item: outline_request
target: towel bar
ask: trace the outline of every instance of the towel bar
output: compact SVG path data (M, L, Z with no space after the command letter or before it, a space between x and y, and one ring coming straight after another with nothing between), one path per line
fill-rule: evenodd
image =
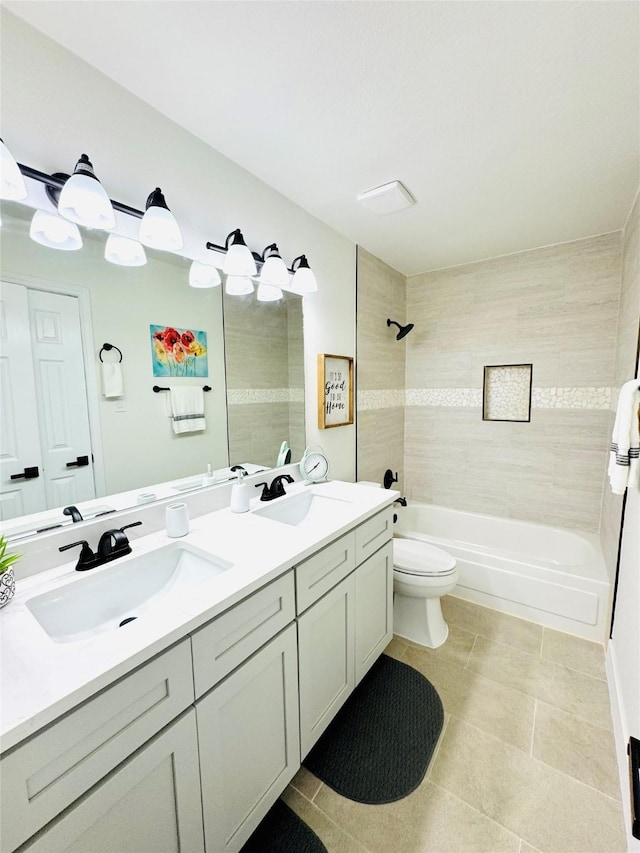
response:
M155 385L152 388L152 389L154 393L158 393L162 391L170 391L170 387L162 387ZM208 392L212 390L211 386L205 385L203 387L203 391Z

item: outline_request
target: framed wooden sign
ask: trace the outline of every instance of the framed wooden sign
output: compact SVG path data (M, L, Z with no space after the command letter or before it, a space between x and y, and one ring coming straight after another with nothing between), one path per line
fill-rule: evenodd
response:
M318 428L323 429L352 424L354 421L353 358L329 354L318 354Z

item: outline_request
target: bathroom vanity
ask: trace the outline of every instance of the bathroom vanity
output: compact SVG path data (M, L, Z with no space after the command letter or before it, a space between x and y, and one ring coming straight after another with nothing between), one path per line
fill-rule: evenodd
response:
M2 702L1 806L3 851L28 850L38 852L104 850L135 853L167 851L238 851L296 772L305 756L392 636L392 492L337 482L310 487L298 483L267 507L254 499L250 513L235 516L226 508L194 520L190 535L176 543L159 532L135 541L133 554L91 572L76 573L73 562L25 580L1 618L3 667ZM128 577L144 593L150 566L168 563L174 572L159 590L157 577L150 600L137 595L138 618L119 629L120 616L133 600L117 598ZM95 584L94 596L82 599L81 587ZM112 615L91 604L97 595ZM87 615L78 621L73 614L80 608Z

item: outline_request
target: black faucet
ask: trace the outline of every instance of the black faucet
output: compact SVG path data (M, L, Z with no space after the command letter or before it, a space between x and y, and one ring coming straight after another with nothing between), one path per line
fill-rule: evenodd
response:
M128 539L124 531L129 528L141 525L141 520L121 527L104 532L100 538L96 552L94 553L86 540L82 540L60 547L59 551L65 551L78 545L82 546L76 567L76 571L86 571L94 568L125 555L131 553L131 547Z
M255 484L257 487L264 486L260 501L269 501L286 495L286 493L284 488L283 481L290 483L294 482L292 477L287 474L281 474L274 478L270 486L265 482Z
M400 497L393 502L395 503L399 503L402 507L406 507L407 505L407 501L406 497Z
M80 512L75 505L71 505L63 508L63 514L66 516L71 516L73 523L80 522L84 520Z

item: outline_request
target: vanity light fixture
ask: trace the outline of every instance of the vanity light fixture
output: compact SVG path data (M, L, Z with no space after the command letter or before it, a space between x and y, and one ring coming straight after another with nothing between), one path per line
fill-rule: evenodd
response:
M179 251L183 246L183 238L177 222L167 206L164 196L160 188L156 188L147 198L145 212L140 223L139 236L141 242L148 247L170 251Z
M76 165L74 172L65 182L58 199L58 211L64 218L86 227L110 231L116 224L114 209L106 192L96 176L91 162L86 154L82 154Z
M229 295L233 295L237 296L246 295L253 293L254 287L250 278L246 276L227 275L225 285L225 292Z
M19 167L16 161L7 147L4 142L0 138L0 198L8 200L21 200L27 197L27 191L25 182Z
M291 286L294 292L302 295L318 291L317 282L315 276L308 263L306 256L304 254L294 259L291 267L294 273Z
M248 248L241 231L238 227L227 236L225 243L226 254L223 269L224 273L230 276L255 276L257 273L256 263L252 253ZM208 249L210 244L206 244Z
M67 220L56 214L37 209L31 221L29 236L36 242L46 247L64 251L73 251L81 249L83 244L79 229L76 224Z
M196 288L211 288L221 284L221 277L216 267L212 265L203 263L194 259L190 267L189 274L189 286Z
M272 302L280 300L283 296L283 291L279 288L271 285L259 283L257 291L257 301L262 302Z
M261 257L263 261L259 277L259 283L277 288L286 287L289 285L290 277L289 272L281 256L276 244L272 243L264 249Z
M135 267L145 265L147 262L146 254L142 245L137 241L133 239L115 234L110 234L106 242L104 256L106 260L117 265Z

